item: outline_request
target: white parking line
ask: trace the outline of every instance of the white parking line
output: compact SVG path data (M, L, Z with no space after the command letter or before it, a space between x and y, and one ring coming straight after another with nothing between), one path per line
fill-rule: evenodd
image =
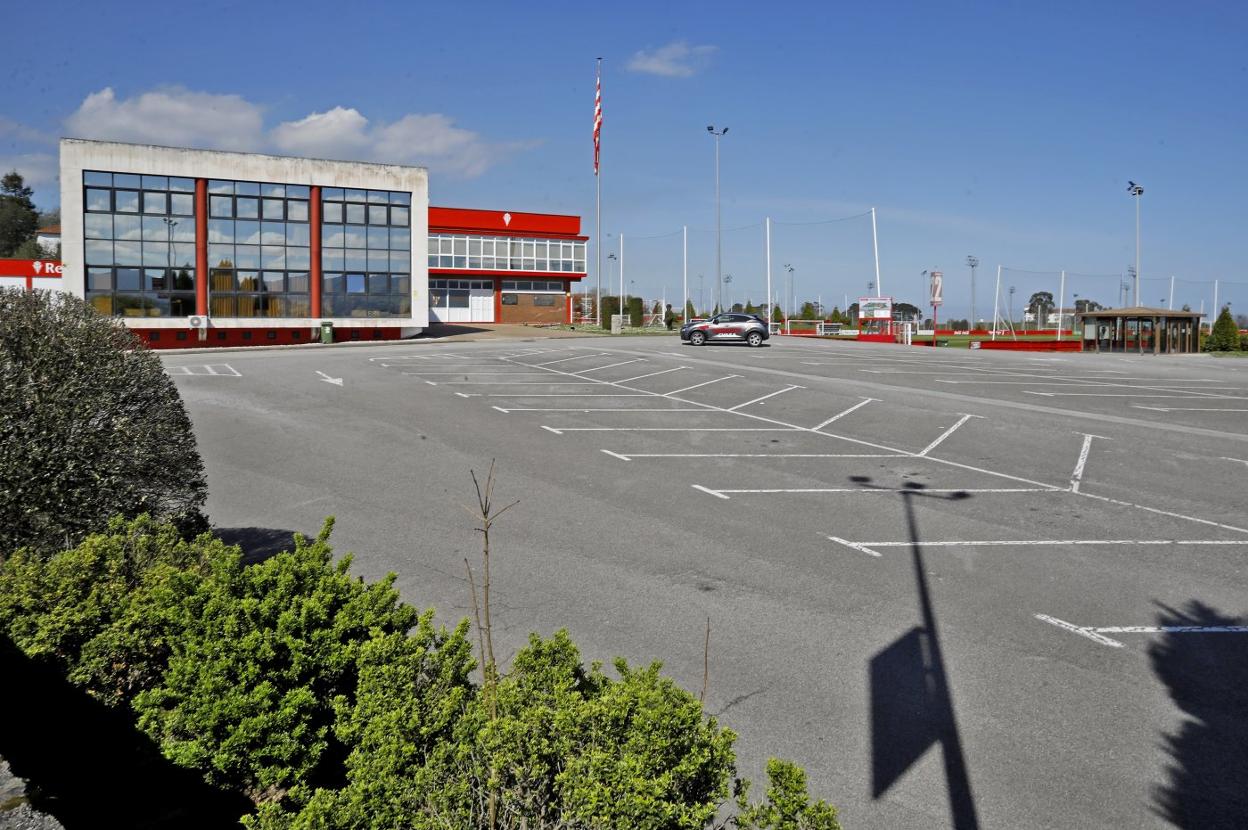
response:
M446 383L450 385L456 384L461 385L502 385L506 386L521 385L538 385L549 386L572 385L588 385L594 382L588 379L584 381L450 381Z
M878 399L868 397L857 404L831 417L811 429L816 431L840 419L873 401L878 401Z
M1228 457L1221 457L1221 460L1225 460L1239 463L1243 464L1248 465L1248 460L1234 458Z
M848 488L796 488L752 489L722 489L710 490L706 488L700 488L724 498L739 494L874 494L897 493L916 493L912 488L875 488L852 487ZM1048 488L925 488L921 492L925 494L1004 494L1065 492Z
M1134 393L1092 393L1046 392L1030 390L1022 390L1024 394L1051 397L1055 396L1113 398L1123 397L1132 398L1171 399L1182 399L1191 400L1195 398L1203 398L1242 400L1246 398L1237 396L1213 394L1201 394L1193 391L1185 395L1160 394L1148 392Z
M968 414L964 414L962 418L950 427L925 448L916 455L919 457L925 457L934 449L938 446L955 431L970 419L975 418L982 418L982 416Z
M740 427L711 428L705 427L562 427L558 429L560 433L567 432L677 432L797 432L802 431L789 428L762 428ZM548 429L555 429L547 426L542 427Z
M636 358L638 359L629 360L587 369L572 373L573 374L578 376L589 373L638 362L645 362L645 358Z
M819 435L882 451L901 454L910 457L918 457L916 453L895 448L884 444L832 433L821 432L773 418L747 412L737 411L736 415L753 420ZM997 478L1040 487L1045 491L1071 493L1069 489L1003 472L954 461L950 459L925 456L932 463L987 475ZM1248 535L1248 529L1197 517L1088 493L1082 491L1076 495L1184 520L1221 528ZM599 384L651 396L669 398L710 410L725 411L723 408L693 400L673 398L679 391L660 394L621 385L617 382L598 380ZM549 369L553 373L569 375L557 369ZM548 430L558 433L554 428L543 426ZM729 379L722 378L712 382Z
M850 459L887 458L907 458L912 456L896 454L842 454L820 453L637 453L628 455L628 459L645 458L764 458L768 459L779 458L827 458ZM603 452L619 455L604 448Z
M921 548L954 547L991 547L1076 546L1215 546L1248 547L1248 540L1124 539L1055 539L1051 540L1017 539L1015 540L923 540L918 543ZM911 547L914 543L907 541L889 541L887 542L859 542L854 544L863 545L873 548L900 547ZM845 541L829 536L828 538L840 542Z
M1079 491L1084 470L1089 453L1092 440L1099 437L1103 440L1113 440L1092 434L1084 434L1084 440L1078 457L1076 466L1072 472L1070 483L1071 483L1071 492L1078 493Z
M662 397L668 397L719 382L730 379L742 377L735 374L713 380L704 382L663 394Z
M497 394L491 393L486 397L512 398L570 397L591 397L614 398L639 397L654 397L650 394L644 393L623 393L619 394L603 393L527 393L520 392L508 394Z
M1248 634L1248 626L1107 626L1103 627L1081 626L1044 614L1034 614L1035 618L1103 645L1119 648L1123 647L1124 643L1103 635L1107 634Z
M649 413L684 412L704 412L704 410L693 408L631 408L627 407L599 408L568 407L554 408L511 407L507 408L492 406L497 410L503 412L567 412L588 413L595 412Z
M1193 412L1248 412L1248 409L1207 408L1188 408L1166 407L1153 407L1137 405L1131 405L1134 408L1164 412L1182 411Z
M530 364L534 366L542 367L564 362L598 356L604 356L611 353L605 352L590 354L580 355L549 361L537 364Z
M725 411L734 412L740 409L766 400L794 389L803 389L807 387L797 385L791 385L785 388L729 408Z
M656 376L691 368L686 366L680 366L673 368L654 372L631 378L621 380L615 382L621 384L631 382L642 379Z

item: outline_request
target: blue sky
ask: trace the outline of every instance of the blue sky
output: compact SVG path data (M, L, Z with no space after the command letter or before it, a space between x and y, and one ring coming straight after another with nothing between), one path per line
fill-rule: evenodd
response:
M680 227L688 224L691 289L710 293L714 270L713 144L705 125L728 125L720 162L724 224L724 272L733 274L732 297L764 298L762 218L773 217L773 274L779 287L791 264L799 298L821 296L829 307L864 293L874 277L869 218L814 225L876 207L884 292L915 303L927 268L946 272L946 317L969 313L968 253L980 257L976 310L990 316L997 264L1023 300L1034 290L1058 291L1058 270L1090 275L1123 275L1135 256L1135 215L1126 180L1141 182L1143 302L1157 305L1176 276L1176 303L1212 306L1212 280L1237 311L1248 311L1248 276L1244 273L1248 186L1248 6L1242 3L670 3L422 4L418 3L21 3L5 13L11 29L30 37L8 56L9 79L0 93L0 165L27 173L42 207L56 204L54 137L68 135L423 164L430 168L433 204L580 214L592 236L594 213L591 131L595 56L604 59L603 230L611 250L624 232L626 277L648 295L680 293ZM1118 306L1118 276L1070 277L1066 291Z

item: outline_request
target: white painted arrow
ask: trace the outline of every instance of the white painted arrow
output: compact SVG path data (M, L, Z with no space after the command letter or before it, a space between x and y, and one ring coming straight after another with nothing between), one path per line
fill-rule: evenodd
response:
M343 378L334 378L321 371L317 370L316 373L320 376L320 380L343 387Z

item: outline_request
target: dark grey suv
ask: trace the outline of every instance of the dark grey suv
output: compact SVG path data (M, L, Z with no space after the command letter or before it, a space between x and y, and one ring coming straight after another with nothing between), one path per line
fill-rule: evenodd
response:
M730 312L718 315L709 320L691 321L682 326L680 333L681 340L697 346L710 342L744 342L751 346L761 346L769 337L769 328L762 318L750 314Z

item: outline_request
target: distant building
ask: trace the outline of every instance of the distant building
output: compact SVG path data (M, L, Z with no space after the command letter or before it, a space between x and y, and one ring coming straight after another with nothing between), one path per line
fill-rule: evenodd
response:
M37 243L42 247L51 252L55 252L61 246L61 229L60 225L51 225L37 229L36 236Z
M324 322L332 325L337 340L390 339L413 335L435 322L569 322L572 286L586 275L586 241L577 216L429 207L427 170L417 167L67 139L61 140L62 223L40 231L61 246L64 290L86 298L99 312L117 316L154 347L306 342Z

